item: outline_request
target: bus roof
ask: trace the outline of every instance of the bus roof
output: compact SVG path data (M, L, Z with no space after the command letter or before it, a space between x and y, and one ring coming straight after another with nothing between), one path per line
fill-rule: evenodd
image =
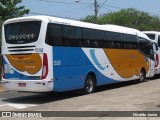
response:
M131 28L115 25L108 24L104 25L101 25L90 23L74 20L67 19L61 18L53 17L42 15L39 16L32 16L22 17L10 19L5 21L4 24L4 25L7 24L16 22L25 21L34 21L32 20L37 21L43 21L47 23L53 23L66 25L70 25L79 27L90 28L100 30L102 30L116 32L129 34L136 35L143 37L145 37L147 39L149 38L138 30L133 28Z
M160 32L158 31L141 31L144 33L156 34L160 34Z

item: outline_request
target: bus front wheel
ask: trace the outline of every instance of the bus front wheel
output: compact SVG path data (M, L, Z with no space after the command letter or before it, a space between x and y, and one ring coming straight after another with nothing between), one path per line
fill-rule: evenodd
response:
M93 76L89 75L86 77L86 79L83 91L85 95L86 94L90 94L94 92L95 90L95 80Z

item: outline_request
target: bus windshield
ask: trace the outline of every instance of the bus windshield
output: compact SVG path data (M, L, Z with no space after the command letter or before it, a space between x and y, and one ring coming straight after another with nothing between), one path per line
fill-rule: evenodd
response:
M26 22L19 22L15 23L7 24L3 27L5 27L5 35L6 43L13 44L22 44L34 42L38 40L39 32L40 32L41 22L39 21L30 21Z

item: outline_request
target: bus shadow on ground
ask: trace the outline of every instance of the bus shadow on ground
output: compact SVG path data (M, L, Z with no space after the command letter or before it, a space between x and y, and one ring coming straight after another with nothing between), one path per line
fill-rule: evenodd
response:
M69 99L82 96L85 95L79 90L77 91L72 91L57 93L34 93L18 92L10 92L11 94L9 95L16 94L17 94L17 96L9 98L3 99L2 101L10 103L25 104L43 104L51 102L58 101L66 99ZM137 80L135 81L122 82L118 83L110 84L96 87L96 89L95 93L101 92L114 89L130 86L138 84ZM148 78L145 82L149 81ZM153 77L152 80L155 80Z

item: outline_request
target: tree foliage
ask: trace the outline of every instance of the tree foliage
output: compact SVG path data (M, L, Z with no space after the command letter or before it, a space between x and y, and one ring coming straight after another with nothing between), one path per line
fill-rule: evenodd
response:
M1 40L1 35L2 27L1 27L3 22L8 19L18 17L20 17L24 15L29 13L29 9L25 9L25 6L17 6L17 4L22 2L22 0L0 0L0 42Z
M25 6L17 6L17 4L22 2L22 0L0 0L0 19L2 20L6 20L10 18L19 17L23 16L24 15L29 13L29 9L25 9Z
M0 20L0 46L1 44L1 39L2 27L3 22L4 21Z
M123 26L134 28L141 30L151 30L160 31L160 18L157 16L153 16L146 12L141 11L131 8L127 9L123 9L117 12L111 13L109 13L101 15L96 19L95 16L87 16L86 18L82 19L82 21L94 23L101 24L114 24L118 25Z

